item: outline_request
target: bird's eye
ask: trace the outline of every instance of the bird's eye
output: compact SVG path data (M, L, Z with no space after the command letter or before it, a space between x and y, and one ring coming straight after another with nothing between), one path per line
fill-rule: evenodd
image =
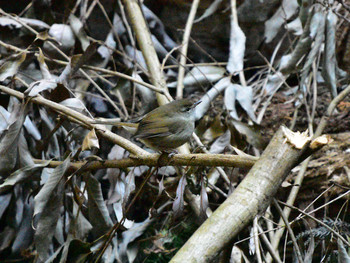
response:
M193 108L191 107L183 107L181 110L181 112L188 112Z

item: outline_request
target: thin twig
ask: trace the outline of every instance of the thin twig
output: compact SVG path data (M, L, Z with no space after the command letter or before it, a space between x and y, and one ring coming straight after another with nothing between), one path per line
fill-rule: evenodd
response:
M116 88L115 93L119 100L121 106L124 112L125 118L128 118L129 116L128 112L125 105L124 100L121 94L119 89ZM95 72L94 72L98 78L99 78L106 83L112 87L114 87L117 85L100 75ZM124 114L120 114L121 116Z
M85 20L87 20L91 14L97 3L97 0L94 0L90 5L85 15Z
M118 113L121 117L122 116L124 115L119 108L115 103L101 87L99 87L99 86L85 71L81 69L78 70L93 84L93 85L102 95L103 97L107 99L107 100L113 107Z
M183 64L182 67L191 67L208 66L226 66L227 64L227 62L208 62L206 63L193 63ZM167 69L178 68L178 65L167 65L162 68ZM256 66L258 67L252 67L248 69L250 70L254 68L260 68L260 66Z
M120 9L121 14L123 22L124 22L124 26L126 27L126 31L128 32L128 36L131 44L134 48L136 46L133 34L132 35L132 31L128 22L126 18L126 16L124 6L121 1L122 0L118 0L118 2Z
M324 204L318 207L317 208L310 211L308 213L312 214L323 208L340 199L346 196L347 195L349 195L350 191L350 190L344 193L339 196L338 196L332 200L327 202ZM303 218L305 216L300 215L290 223L292 224L297 221ZM303 210L305 213L308 207Z
M323 116L313 136L315 138L321 135L323 131L327 124L329 118L333 113L335 108L345 97L349 95L350 91L350 85L340 93L332 100L328 107L326 112ZM311 157L308 157L302 164L298 174L295 180L294 185L288 197L287 202L288 205L284 208L284 213L287 219L291 211L289 208L294 203L299 191L301 185L303 181L305 173ZM274 238L271 242L274 249L277 248L284 231L284 228L280 228L275 234ZM271 257L267 256L267 262L271 262ZM280 218L280 223L282 220Z
M262 259L260 247L260 244L258 234L258 216L256 216L253 221L253 236L255 247L255 251L258 263L262 263L263 262Z
M258 225L258 228L259 234L261 237L267 249L272 256L274 260L278 263L282 263L282 262L278 254L273 248L260 225Z
M163 73L165 68L167 67L165 65L167 60L171 57L172 53L179 49L181 47L179 46L173 48L171 48L173 49L169 51L164 58L161 65L161 72ZM177 69L178 65L177 65L172 65L175 66Z
M329 226L320 220L298 208L294 206L290 205L287 204L281 201L278 201L278 203L279 203L295 210L296 210L301 213L305 216L308 217L316 222L326 228L336 236L340 239L349 247L350 247L350 243L344 238L343 239L342 235L337 232Z
M193 136L192 136L196 142L201 148L204 153L209 154L211 153L209 152L201 141L199 137L194 133L193 132ZM230 185L231 183L231 182L224 170L224 169L220 167L216 167L216 169L227 184Z
M144 179L137 192L128 206L123 213L123 216L121 220L114 225L107 235L107 238L97 253L97 257L94 263L98 263L107 248L115 235L116 232L119 228L124 222L126 218L126 214L128 213L130 209L136 201L144 187L147 182L154 173L158 168L159 167L153 167L155 168L149 170L149 172Z
M290 236L295 249L298 260L299 263L303 263L304 262L299 246L298 246L296 238L292 229L291 228L287 218L283 212L283 211L279 205L275 198L272 199L274 206L275 206L284 222Z
M337 105L343 100L350 94L350 85L346 88L333 99L329 105L326 112L323 116L317 128L313 137L314 138L315 138L321 135L323 131L327 124L329 117L331 117Z
M83 124L86 128L90 129L95 128L98 134L103 137L112 142L119 145L130 152L134 154L138 157L144 156L145 157L150 155L149 153L141 148L134 144L130 141L118 135L113 133L102 126L93 124L94 120L78 112L67 107L44 98L39 95L30 99L30 103L31 102L42 105L48 107L61 114L65 116L70 117L75 120ZM27 97L22 93L2 85L0 85L0 91L15 97L22 100Z

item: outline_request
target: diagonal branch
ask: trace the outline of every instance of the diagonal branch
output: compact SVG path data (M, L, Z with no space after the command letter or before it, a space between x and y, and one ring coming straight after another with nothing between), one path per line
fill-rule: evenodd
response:
M310 147L306 141L299 150L294 144L285 142L291 132L282 127L276 133L260 158L255 164L245 178L235 190L219 207L197 230L172 259L170 263L187 262L211 262L222 249L231 242L233 238L249 224L257 214L265 211L279 187L293 167L298 163L300 158L306 151ZM299 140L305 140L304 136L298 136L294 134Z
M147 156L151 154L139 147L128 140L104 128L104 126L92 124L94 120L78 112L60 104L54 102L46 99L41 96L36 96L38 97L30 98L30 102L32 102L44 106L48 107L53 110L68 117L73 120L83 125L88 129L96 128L98 135L122 147L127 150L131 153L139 157ZM25 99L27 97L22 93L2 85L0 85L0 91L17 98L21 100Z

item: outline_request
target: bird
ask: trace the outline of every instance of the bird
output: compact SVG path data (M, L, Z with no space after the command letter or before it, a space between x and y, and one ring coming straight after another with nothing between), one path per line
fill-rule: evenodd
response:
M189 99L183 99L179 100L176 100L164 105L160 106L146 114L138 123L130 123L120 122L108 123L113 125L125 127L129 132L134 133L132 138L138 139L148 147L154 150L162 152L169 152L179 147L189 141L194 131L195 125L195 107L202 101L198 101L194 103ZM106 122L101 121L96 123L106 124Z

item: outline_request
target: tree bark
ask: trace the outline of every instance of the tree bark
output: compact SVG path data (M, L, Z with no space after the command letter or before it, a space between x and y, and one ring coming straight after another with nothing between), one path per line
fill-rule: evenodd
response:
M264 212L270 203L271 199L292 168L297 164L300 157L308 147L309 144L307 140L301 149L297 149L292 143L286 142L286 136L283 128L280 128L275 135L260 158L255 164L245 178L231 195L227 199L198 229L172 259L170 263L187 262L211 262L226 245L243 229L249 224L258 213ZM303 135L293 134L301 138Z

